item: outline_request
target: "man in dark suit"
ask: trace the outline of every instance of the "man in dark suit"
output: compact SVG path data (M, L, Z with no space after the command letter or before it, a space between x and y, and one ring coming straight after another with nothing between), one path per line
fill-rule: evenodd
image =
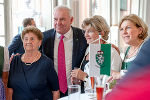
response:
M8 47L9 53L9 57L13 54L18 54L16 53L23 54L25 52L23 46L23 45L20 34L17 34L13 39L11 43ZM28 26L35 26L36 28L36 26L35 22L33 18L25 18L22 23L24 28Z
M73 18L71 14L71 10L67 7L63 6L57 6L54 10L54 29L49 30L43 33L44 35L43 43L42 47L43 53L54 61L54 65L56 72L59 73L59 72L58 69L58 48L60 40L60 38L63 34L64 38L63 39L64 45L65 57L65 61L66 67L65 65L66 71L67 85L70 85L71 83L71 72L75 67L79 67L84 56L85 50L86 52L87 45L86 40L83 33L81 29L74 27L71 26L72 22L73 22ZM67 91L63 92L60 90L60 97L66 96L68 94ZM58 77L59 77L59 75L58 73Z
M112 90L113 91L106 95L105 100L150 100L150 94L149 96L150 90L150 58L150 39L144 43L139 52L137 56L133 62L131 64L129 68L127 73Z

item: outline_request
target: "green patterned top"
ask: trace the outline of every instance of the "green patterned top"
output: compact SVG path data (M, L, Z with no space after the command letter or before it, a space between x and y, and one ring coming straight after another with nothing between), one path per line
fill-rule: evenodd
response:
M129 51L130 47L131 46L129 46L126 51L125 54L125 55L124 59L122 63L122 67L121 70L125 70L128 69L128 68L131 63L135 58L137 56L134 56L130 58L126 58L127 55Z

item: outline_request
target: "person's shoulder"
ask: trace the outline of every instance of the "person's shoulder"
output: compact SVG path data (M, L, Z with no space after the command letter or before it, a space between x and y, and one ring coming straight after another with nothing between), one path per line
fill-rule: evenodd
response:
M79 33L83 33L82 29L78 28L79 27L74 27L72 26L73 31L77 31Z
M77 27L72 26L72 28L78 30L82 31L83 30Z
M117 53L119 55L118 51L114 48L112 46L111 49L111 54L115 55L114 54L116 55Z
M111 43L111 47L115 49L118 53L120 56L120 50L119 49L116 45L112 44Z
M52 29L44 31L43 34L46 35L51 33L55 31L53 27Z
M21 39L21 34L17 34L14 38L14 39L18 38Z
M78 37L76 38L83 40L81 39L85 40L84 33L83 35L83 30L79 28L75 27L72 27L73 33L75 37Z
M42 54L41 58L42 56L42 61L50 63L54 62L44 54Z
M53 38L53 36L55 33L55 29L54 28L49 30L48 30L44 32L43 33L43 37L44 35L43 41L45 41L50 38Z
M41 61L40 59L41 62L40 63L42 64L43 68L49 69L50 67L50 69L53 68L54 65L52 60L45 55L43 53L41 56Z

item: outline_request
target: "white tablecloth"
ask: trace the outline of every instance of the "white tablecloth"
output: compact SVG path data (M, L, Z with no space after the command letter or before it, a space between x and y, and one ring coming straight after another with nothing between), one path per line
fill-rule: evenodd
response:
M95 93L94 96L90 96L92 95L88 93L83 93L85 94L80 94L80 100L97 100L96 95ZM68 96L66 97L64 97L57 100L68 100Z

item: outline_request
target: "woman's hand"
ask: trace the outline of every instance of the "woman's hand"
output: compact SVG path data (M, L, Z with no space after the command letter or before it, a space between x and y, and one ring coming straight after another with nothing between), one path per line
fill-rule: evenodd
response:
M18 53L14 55L11 55L10 59L9 60L10 65L11 63L11 62L14 56L21 55Z
M79 68L77 69L72 70L71 75L73 78L76 78L80 80L84 81L84 80L87 75L88 74L84 72Z
M111 75L108 80L109 83L113 81L114 80L120 79L121 77L120 72L119 72L112 70L111 73Z

